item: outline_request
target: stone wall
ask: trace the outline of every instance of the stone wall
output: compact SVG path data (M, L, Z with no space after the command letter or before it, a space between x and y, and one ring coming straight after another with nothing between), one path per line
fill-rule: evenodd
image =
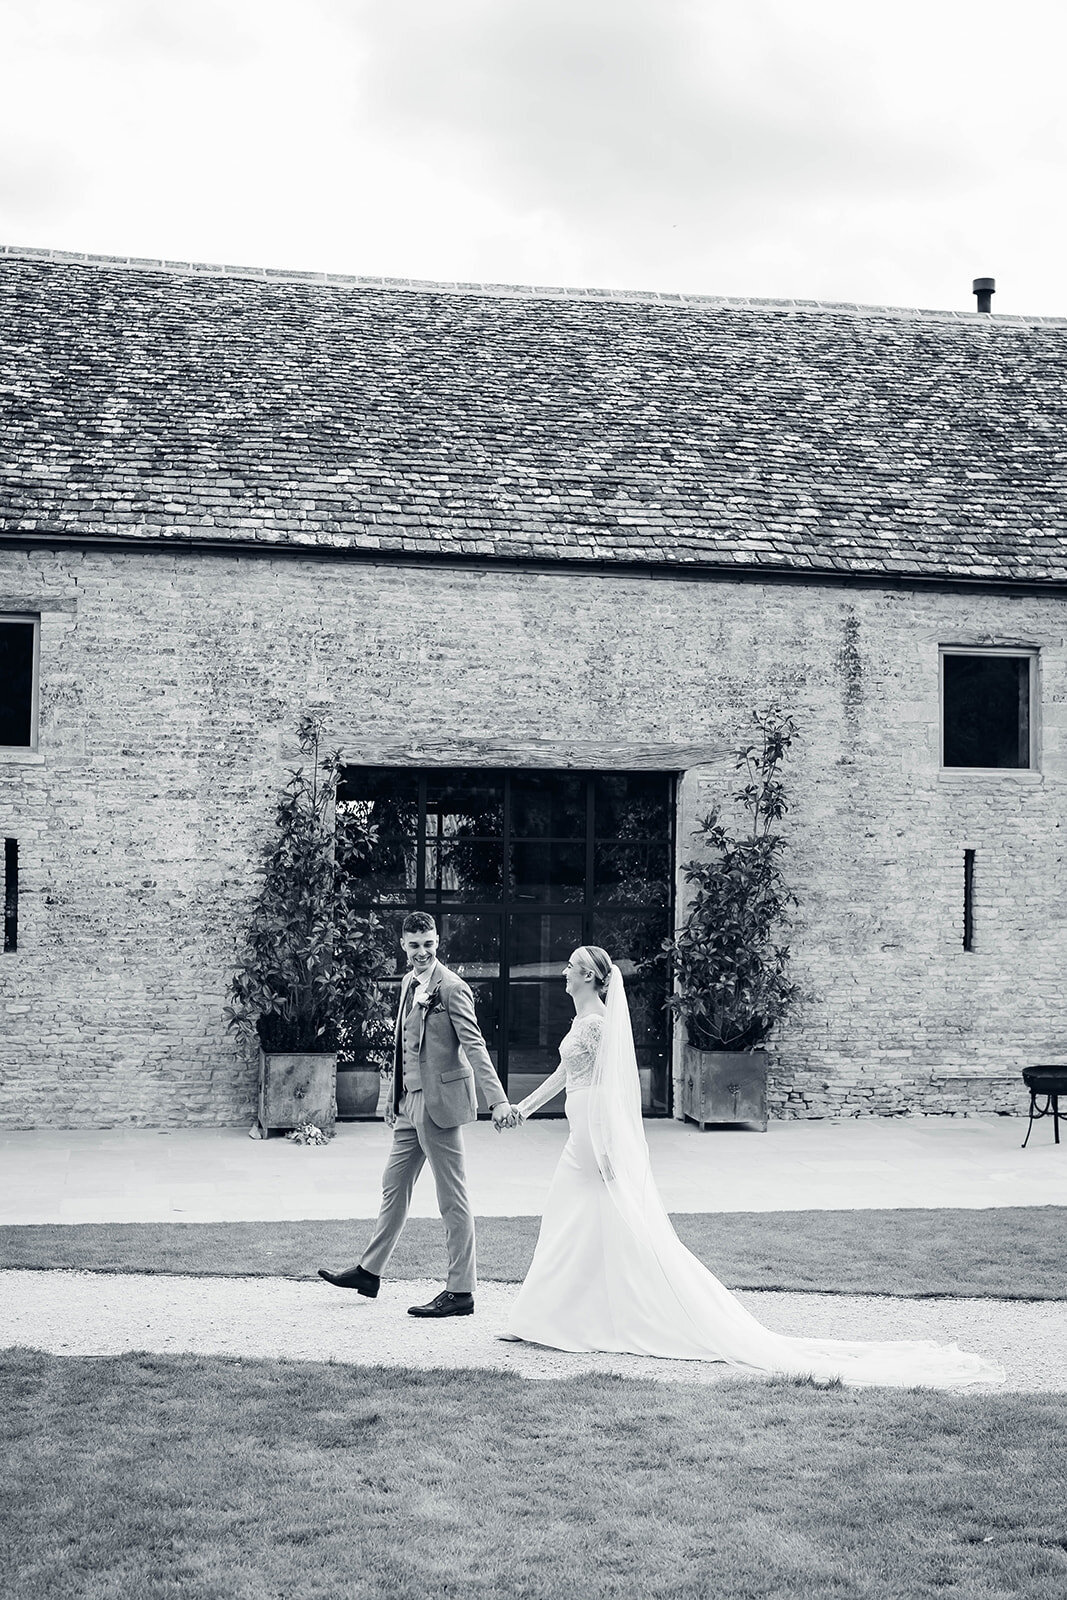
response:
M1064 600L1049 596L570 573L391 565L268 554L91 551L0 550L0 610L41 613L40 754L0 753L0 832L20 841L19 950L0 956L0 1121L8 1126L233 1123L251 1116L255 1068L221 1026L228 968L251 888L250 872L276 790L295 757L295 721L309 705L326 709L329 738L355 763L645 767L679 771L679 857L688 856L695 817L736 785L731 751L748 736L750 710L779 698L801 728L790 766L789 869L801 902L793 942L796 975L811 997L774 1046L773 1115L804 1116L1022 1108L1021 1067L1067 1054L1064 803L1067 751L1067 659ZM938 771L938 644L1031 645L1040 649L1040 771L967 776ZM976 850L975 949L962 950L963 849Z

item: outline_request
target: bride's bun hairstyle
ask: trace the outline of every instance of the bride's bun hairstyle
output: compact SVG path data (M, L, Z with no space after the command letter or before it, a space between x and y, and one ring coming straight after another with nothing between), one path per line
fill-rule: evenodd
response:
M598 996L602 999L606 996L612 970L612 960L603 948L596 946L581 946L576 952L586 971L593 976Z

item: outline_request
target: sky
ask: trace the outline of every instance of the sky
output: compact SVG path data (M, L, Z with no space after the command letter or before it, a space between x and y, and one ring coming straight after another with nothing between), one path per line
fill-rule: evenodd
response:
M0 0L0 243L109 254L391 277L824 300L973 311L972 278L996 277L994 312L1067 316L1067 7L1059 0L894 0L484 0Z

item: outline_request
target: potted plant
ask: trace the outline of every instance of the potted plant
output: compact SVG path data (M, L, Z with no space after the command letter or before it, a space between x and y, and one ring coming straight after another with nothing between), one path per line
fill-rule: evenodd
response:
M785 882L781 862L786 843L777 826L788 808L779 770L795 736L795 723L777 707L753 715L760 740L737 751L736 768L746 773L747 783L731 797L745 811L748 827L734 835L716 807L699 822L696 834L702 845L702 856L681 866L692 895L685 920L673 940L664 941L660 958L673 964L675 990L665 1003L684 1026L681 1111L704 1128L710 1122L767 1124L766 1093L767 1057L760 1045L800 999L800 989L788 978L789 948L783 941L796 898Z
M258 1045L260 1069L257 1121L252 1133L264 1138L271 1128L296 1129L307 1122L332 1133L337 1111L338 1052L381 1034L385 1008L377 983L390 969L390 941L378 917L357 903L357 884L346 866L366 856L376 843L374 830L352 809L336 813L336 793L341 770L340 751L319 755L320 719L306 715L299 725L299 744L307 763L294 770L277 803L273 826L259 869L260 883L231 982L227 1026Z
M342 1031L336 1078L337 1115L342 1119L374 1118L377 1114L384 1078L391 1082L394 1024L392 1013L382 998L382 991L374 986L361 1010L353 1008ZM383 932L380 962L375 977L375 984L395 969L395 957L392 946Z

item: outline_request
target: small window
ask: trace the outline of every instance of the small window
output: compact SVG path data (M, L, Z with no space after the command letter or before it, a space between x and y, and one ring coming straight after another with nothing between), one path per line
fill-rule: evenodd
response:
M0 747L36 748L35 687L38 624L35 618L0 615Z
M1034 765L1033 712L1036 654L1007 650L973 651L946 649L942 651L942 765L946 768L994 769L1029 769Z

